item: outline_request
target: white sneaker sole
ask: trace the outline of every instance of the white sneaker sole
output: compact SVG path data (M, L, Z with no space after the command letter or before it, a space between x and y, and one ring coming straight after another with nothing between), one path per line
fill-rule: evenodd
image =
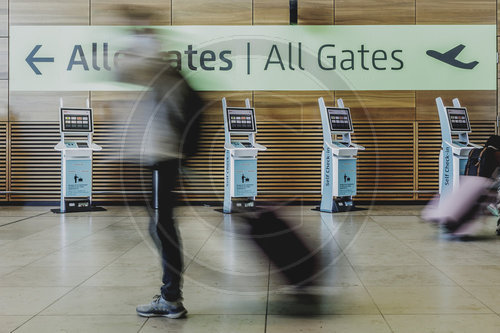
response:
M153 313L149 313L137 312L138 315L144 317L164 317L172 319L177 319L182 317L186 315L187 314L187 310L186 310L176 313L161 314Z

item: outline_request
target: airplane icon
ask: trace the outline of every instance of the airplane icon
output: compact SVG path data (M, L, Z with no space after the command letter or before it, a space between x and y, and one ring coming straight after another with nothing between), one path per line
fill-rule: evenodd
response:
M436 52L438 51L430 50L426 51L426 54L436 59L446 63L452 66L464 69L473 69L478 63L478 61L475 61L467 63L462 62L455 59L461 52L465 47L465 45L461 44L444 53Z

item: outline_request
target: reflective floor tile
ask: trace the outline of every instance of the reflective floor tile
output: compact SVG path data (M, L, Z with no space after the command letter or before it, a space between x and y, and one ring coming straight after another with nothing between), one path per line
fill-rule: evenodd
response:
M46 267L34 266L28 265L14 271L9 274L5 275L0 278L0 286L16 286L21 287L25 286L38 287L73 287L80 284L89 278L101 269L101 267L68 267L62 266Z
M269 308L268 313L272 315L308 316L315 315L368 314L381 314L365 288L361 287L327 287L321 286L319 287L311 287L308 294L303 294L309 290L302 291L296 291L292 289L288 291L282 291L270 294L269 299Z
M69 292L72 288L54 287L0 287L0 315L34 315L41 311L62 296Z
M48 267L55 266L76 267L81 266L98 266L103 267L110 264L124 254L120 251L106 252L102 251L98 252L81 252L68 249L62 249L62 250L52 253L31 264L34 266Z
M332 333L353 333L357 332L389 333L390 329L381 315L334 315L330 316L324 315L320 315L309 317L304 317L274 316L272 315L268 317L266 333L293 333L306 332L315 333L319 332Z
M481 301L493 311L500 315L500 286L464 286L465 289Z
M261 274L268 271L269 262L266 256L261 251L235 251L234 248L227 248L226 251L206 251L202 248L199 253L193 261L215 270L230 272L234 274Z
M38 316L32 319L15 331L17 333L42 333L65 332L85 333L89 332L96 333L136 333L143 326L146 319L136 315L124 316L115 316L108 315L104 316Z
M112 266L108 266L102 269L82 284L83 286L116 287L122 287L126 286L137 287L159 287L161 284L161 268L159 263L155 266L130 266L126 267Z
M481 314L492 313L492 311L479 300L464 290L460 287L444 286L402 287L382 287L368 286L369 291L382 314L447 314Z
M198 262L192 262L187 268L184 274L184 286L187 288L192 285L197 286L205 286L217 289L226 292L230 292L234 291L239 292L267 292L269 281L268 277L269 273L268 269L261 272L257 272L253 274L249 273L237 273L222 269L220 270L203 264Z
M201 315L188 313L187 319L176 320L161 318L152 318L147 321L140 333L170 332L183 333L204 333L208 332L213 333L226 333L230 332L247 333L262 333L265 329L265 315Z
M255 315L266 314L267 292L261 293L257 291L247 292L234 292L222 291L216 288L195 286L186 286L184 289L184 303L190 314L222 314Z
M456 282L460 285L465 286L473 285L477 286L481 286L500 285L500 262L499 265L486 265L450 266L444 266L446 265L439 266L439 269Z
M10 333L15 329L23 324L31 318L31 316L1 316L0 314L0 333Z
M499 256L471 246L465 252L459 252L449 249L445 249L438 251L418 251L418 255L424 258L429 263L438 267L442 266L459 265L457 266L470 265L497 265L499 262L498 257Z
M0 277L1 277L14 271L24 266L1 266L0 264ZM0 280L1 282L1 278Z
M356 271L363 284L367 286L440 286L438 285L456 286L455 282L444 274L441 271L430 265L415 266L407 265L405 266L355 266Z
M158 289L146 286L144 287L98 287L82 286L75 289L53 304L41 313L41 315L114 315L132 315L136 314L135 310L137 305L150 303L153 296L158 293Z
M429 263L426 260L409 249L405 249L402 247L394 247L391 252L378 251L370 253L367 250L363 253L346 253L346 256L353 266L395 266L418 265L425 265Z
M385 315L385 318L392 329L394 333L419 333L423 332L444 333L468 333L472 332L491 333L495 333L500 332L500 317L495 314L476 315L462 314L457 315Z

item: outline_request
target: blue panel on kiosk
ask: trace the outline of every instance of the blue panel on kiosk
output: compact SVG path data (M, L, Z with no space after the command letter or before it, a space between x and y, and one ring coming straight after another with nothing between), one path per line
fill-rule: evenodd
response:
M66 197L90 197L92 189L92 163L91 159L81 159L77 160L66 160Z
M468 158L461 158L459 161L459 174L461 175L465 175L466 163L467 165Z
M253 197L257 195L257 159L245 159L243 160L234 160L234 189L235 197Z
M338 159L338 172L339 196L343 197L346 196L352 196L356 195L356 158L350 159Z

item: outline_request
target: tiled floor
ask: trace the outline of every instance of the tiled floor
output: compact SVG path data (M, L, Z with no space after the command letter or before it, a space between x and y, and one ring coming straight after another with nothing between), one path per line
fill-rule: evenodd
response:
M0 332L228 332L288 332L500 332L500 241L494 233L495 219L487 219L481 238L465 242L444 239L435 227L420 221L420 206L375 206L366 210L332 215L312 211L310 207L288 207L281 212L318 253L324 263L317 284L309 296L300 295L286 285L282 277L246 236L246 225L233 216L225 216L209 207L179 207L176 213L183 240L186 266L184 288L185 304L189 311L188 319L177 320L140 318L135 313L136 304L148 302L158 290L160 279L159 260L148 233L148 213L143 207L110 207L104 212L55 215L46 207L0 207Z

